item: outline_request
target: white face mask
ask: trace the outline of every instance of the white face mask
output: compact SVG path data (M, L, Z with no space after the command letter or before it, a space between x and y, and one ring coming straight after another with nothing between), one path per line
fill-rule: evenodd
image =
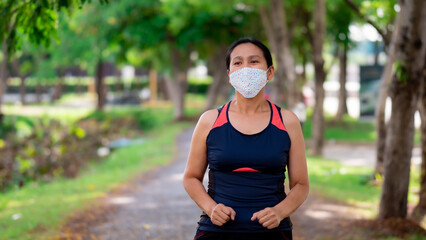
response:
M267 82L267 71L261 69L245 67L239 70L233 72L229 75L231 84L235 89L237 91L241 94L246 98L251 98L255 97L266 84Z

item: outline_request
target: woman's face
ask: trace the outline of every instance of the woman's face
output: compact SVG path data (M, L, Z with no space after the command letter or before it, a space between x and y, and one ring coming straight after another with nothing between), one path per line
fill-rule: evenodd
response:
M262 69L263 70L267 70L267 63L265 58L261 49L255 45L251 43L244 43L235 47L231 53L230 58L229 74L235 71L246 67Z

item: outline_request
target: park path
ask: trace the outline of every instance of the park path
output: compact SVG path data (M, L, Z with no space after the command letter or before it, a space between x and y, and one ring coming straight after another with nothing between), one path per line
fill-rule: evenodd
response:
M97 239L112 240L118 240L122 239L131 240L167 240L192 239L195 233L196 225L201 212L198 208L191 200L186 193L182 185L182 179L190 144L193 128L189 128L178 135L176 140L178 149L178 153L172 163L166 166L160 167L144 175L150 175L141 178L131 183L133 189L126 193L126 191L119 195L115 194L108 199L109 204L115 205L116 209L111 216L107 216L108 221L101 224L89 227L88 232L92 235L97 236Z
M93 239L116 240L122 239L133 240L164 240L193 239L198 219L201 211L189 197L186 193L181 182L188 154L193 128L189 128L176 137L178 153L172 163L166 166L160 167L144 174L129 184L126 190L111 194L106 198L107 208L114 208L114 211L105 211L108 213L104 220L95 224L87 223L82 239ZM356 208L324 198L312 191L306 202L291 216L294 226L294 239L334 239L338 236L344 235L347 228L343 227L350 221L361 217L356 214Z

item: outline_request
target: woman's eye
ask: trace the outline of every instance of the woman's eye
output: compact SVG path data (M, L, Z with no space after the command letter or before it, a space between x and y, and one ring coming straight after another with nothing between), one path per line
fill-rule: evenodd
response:
M234 65L238 65L242 63L240 62L234 62Z
M257 60L252 60L251 63L259 63L259 61Z

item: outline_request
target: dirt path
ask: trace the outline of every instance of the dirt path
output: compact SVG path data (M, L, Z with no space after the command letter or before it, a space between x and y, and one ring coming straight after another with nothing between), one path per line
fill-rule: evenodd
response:
M117 193L112 194L102 201L102 210L98 211L104 215L101 222L90 223L82 228L76 230L82 234L83 239L126 240L155 240L159 239L164 240L191 239L194 235L200 211L187 195L182 185L181 179L185 166L193 129L188 129L179 135L176 140L178 145L179 153L170 165L158 168L143 175L123 188ZM70 222L76 222L87 219L87 217L77 217ZM73 223L66 224L73 229ZM110 207L115 210L109 210Z
M74 237L80 236L84 239L100 239L111 240L115 239L140 240L158 239L162 240L193 239L198 219L201 212L192 200L187 195L181 183L182 175L184 170L193 129L188 129L178 136L177 141L179 152L172 164L158 168L143 175L120 190L110 194L100 202L100 206L87 210L69 221L64 229L64 232L72 232ZM297 212L292 216L294 227L294 239L334 239L345 231L344 225L349 221L357 218L354 209L348 206L324 199L313 193Z

